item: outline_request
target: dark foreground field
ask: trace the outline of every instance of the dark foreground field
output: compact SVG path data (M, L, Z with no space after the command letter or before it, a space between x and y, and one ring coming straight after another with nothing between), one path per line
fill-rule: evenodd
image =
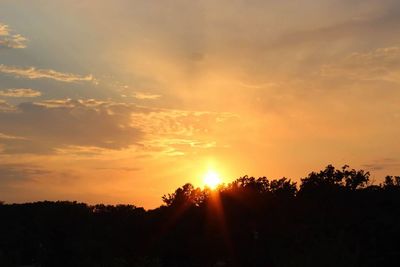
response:
M346 166L339 170L329 165L324 171L310 174L298 185L287 179L269 181L265 178L242 177L234 182L215 191L195 189L189 184L177 189L174 193L163 197L165 205L150 211L130 205L107 206L103 205L90 206L74 202L41 202L25 204L0 204L0 267L23 266L81 267L102 266L106 267L153 266L187 267L196 266L307 266L336 266L400 266L400 177L386 177L385 182L379 185L370 185L368 173L350 169Z

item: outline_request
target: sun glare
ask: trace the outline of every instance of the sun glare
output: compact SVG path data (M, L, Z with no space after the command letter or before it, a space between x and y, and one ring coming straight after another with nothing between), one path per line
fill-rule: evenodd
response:
M215 189L221 182L221 180L219 176L219 174L214 171L210 171L206 173L203 180L205 186L211 188L211 189Z

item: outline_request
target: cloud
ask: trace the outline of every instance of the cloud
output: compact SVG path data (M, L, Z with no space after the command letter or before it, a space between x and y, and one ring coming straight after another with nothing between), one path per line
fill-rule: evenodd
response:
M205 112L165 109L158 109L147 113L138 113L132 115L133 120L132 124L141 129L147 136L140 143L145 150L152 153L170 156L179 156L184 155L190 152L197 152L201 150L219 147L225 147L228 145L217 143L218 133L218 129L224 128L228 123L238 118L234 114L225 112Z
M99 167L94 169L104 171L114 170L119 171L132 172L136 172L141 170L141 168L129 167Z
M208 112L192 111L172 109L153 109L146 113L136 113L132 115L133 121L132 123L146 133L151 134L155 133L160 136L170 135L185 137L195 136L197 134L210 134L210 129L216 125L220 124L235 117L234 114L226 112Z
M51 173L51 171L46 170L36 165L28 164L8 163L10 164L0 164L0 184L4 185L5 184L9 183L25 181L29 180L33 180L43 175L47 175Z
M110 150L108 149L107 149L95 146L87 146L67 145L69 146L55 148L55 153L58 155L72 156L76 158L81 157L87 158L91 157L95 157L104 154Z
M396 169L400 169L400 161L396 159L392 158L382 158L384 159L379 159L369 163L363 164L362 166L368 170L373 170L373 171L390 169L391 170Z
M41 96L41 92L32 89L18 88L12 88L14 89L10 89L0 90L0 97L24 97L28 98Z
M172 150L182 153L190 149L203 149L215 147L216 143L214 136L216 128L223 127L224 123L234 117L229 113L205 112L165 109L138 106L131 104L108 101L100 101L92 99L84 100L74 100L70 99L62 100L55 99L37 102L24 102L14 107L4 102L0 102L8 109L0 114L0 142L3 146L3 154L12 154L25 153L44 154L48 153L67 154L75 153L89 156L101 153L105 150L116 150L127 149L133 146L147 151L163 153L167 150Z
M14 112L6 112L0 113L0 132L8 136L21 136L25 138L24 140L3 140L3 153L55 153L57 148L72 146L89 146L110 149L119 149L126 148L136 143L141 135L141 130L131 126L131 113L135 108L128 105L110 102L101 102L93 100L68 100L55 100L39 102L27 102L19 104Z
M142 100L152 100L157 99L161 97L161 95L157 94L152 94L140 92L135 92L133 95L134 98Z
M1 139L6 140L23 140L26 138L15 136L7 135L0 132L0 141Z
M9 34L9 26L4 24L0 23L0 36L8 36Z
M51 181L55 180L55 172L46 169L38 165L31 163L12 163L9 162L5 163L0 163L0 195L8 199L9 201L14 202L12 199L23 191L22 195L26 196L30 194L32 189L36 186L40 188L45 188L43 182L51 176Z
M0 99L0 115L3 112L10 112L15 111L16 107L12 105L3 100Z
M354 53L347 57L337 62L338 63L323 66L321 70L321 75L325 77L341 77L356 81L382 81L400 83L400 47L392 47L381 48L365 53Z
M37 69L34 67L23 68L12 66L8 66L1 64L0 67L0 73L8 74L13 76L18 77L29 79L50 79L63 82L96 82L96 79L91 75L84 76L70 73L64 73L49 69Z
M205 149L214 148L218 145L216 141L207 140L201 140L193 138L192 139L188 138L173 138L163 137L165 138L154 139L150 139L143 142L142 144L145 148L149 150L154 151L162 155L173 156L181 156L185 155L188 151L194 151L198 152L201 149ZM204 139L208 139L206 138L202 137Z
M353 16L347 16L338 20L330 18L319 25L315 27L307 27L306 29L294 30L288 31L269 43L269 48L280 48L307 45L311 47L322 44L329 47L331 45L340 41L344 42L349 39L357 43L358 41L367 39L371 40L371 33L387 40L389 35L394 33L393 32L392 28L400 26L400 21L397 12L393 12L393 9L399 9L397 2L394 6L390 5L380 6L385 10L373 9L373 12L359 12L362 10L354 10ZM358 13L358 16L354 16L354 13Z
M27 39L23 36L19 34L13 34L8 25L0 23L0 48L8 48L19 49L26 48L26 45Z

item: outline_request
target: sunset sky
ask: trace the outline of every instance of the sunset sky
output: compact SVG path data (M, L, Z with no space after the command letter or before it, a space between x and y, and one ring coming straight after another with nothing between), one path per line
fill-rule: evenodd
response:
M378 183L385 174L400 175L400 1L396 0L204 0L200 1L166 0L0 0L0 199L9 203L44 200L74 200L92 203L130 203L152 209L161 204L161 196L188 182L201 187L204 175L211 171L217 173L225 183L245 174L273 178L287 177L296 180L329 164L339 167L345 164L370 171L372 180Z

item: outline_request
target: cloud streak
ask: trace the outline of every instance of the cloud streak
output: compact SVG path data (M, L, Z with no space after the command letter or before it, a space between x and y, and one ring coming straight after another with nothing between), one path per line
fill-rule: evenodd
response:
M50 79L62 82L72 83L73 82L96 82L95 78L91 74L85 76L76 74L59 72L54 70L48 69L38 69L34 67L22 68L13 66L9 66L1 64L0 67L0 73L11 75L21 78L30 79Z
M397 169L399 169L400 167L400 162L398 159L392 158L384 158L382 159L378 159L372 162L364 164L362 166L367 169L376 171L377 170Z
M20 88L12 88L14 89L10 89L0 90L0 97L13 97L17 98L22 97L28 98L37 97L41 96L41 92L32 89Z
M27 102L19 104L16 108L15 112L6 112L0 113L0 130L4 135L13 136L20 136L23 132L23 137L27 140L4 140L4 153L32 153L37 154L50 153L54 153L57 148L69 146L90 146L109 149L119 149L126 148L134 144L141 137L141 130L131 126L131 119L130 115L133 108L122 104L107 102L100 102L92 100L54 100L38 102Z
M5 113L12 112L16 110L15 106L12 105L3 100L0 99L0 115L3 111Z
M20 137L16 136L12 136L4 134L0 132L0 141L1 139L6 140L24 140L25 138Z
M142 100L153 100L158 99L162 96L158 94L152 94L140 92L135 92L133 95L134 98Z
M27 164L18 164L14 163L12 164L0 164L0 176L1 178L0 183L4 185L4 183L19 181L21 181L32 180L41 176L50 174L51 172L40 167L35 165Z
M397 83L400 82L400 47L388 47L384 48L380 48L366 53L354 53L334 64L326 65L321 68L321 75L325 77L340 77L358 81L380 81L393 82Z
M78 148L79 153L89 154L100 153L104 150L118 150L127 149L133 146L155 153L169 151L167 154L182 154L186 151L196 149L204 149L216 147L216 140L211 136L217 128L223 127L224 123L234 117L231 113L202 112L154 108L138 106L132 104L109 101L98 101L93 99L85 100L74 100L70 99L62 100L55 99L36 102L26 102L13 106L4 101L0 102L4 109L0 114L0 141L3 145L3 154L18 154L22 153L43 154L56 154L66 149Z
M167 109L158 109L147 113L137 113L132 115L133 120L132 124L141 129L142 132L146 134L144 139L140 143L144 149L153 153L170 156L181 156L191 152L207 149L214 148L221 146L225 147L227 145L217 143L217 130L225 127L231 122L235 121L237 118L235 114L224 112L205 112Z

